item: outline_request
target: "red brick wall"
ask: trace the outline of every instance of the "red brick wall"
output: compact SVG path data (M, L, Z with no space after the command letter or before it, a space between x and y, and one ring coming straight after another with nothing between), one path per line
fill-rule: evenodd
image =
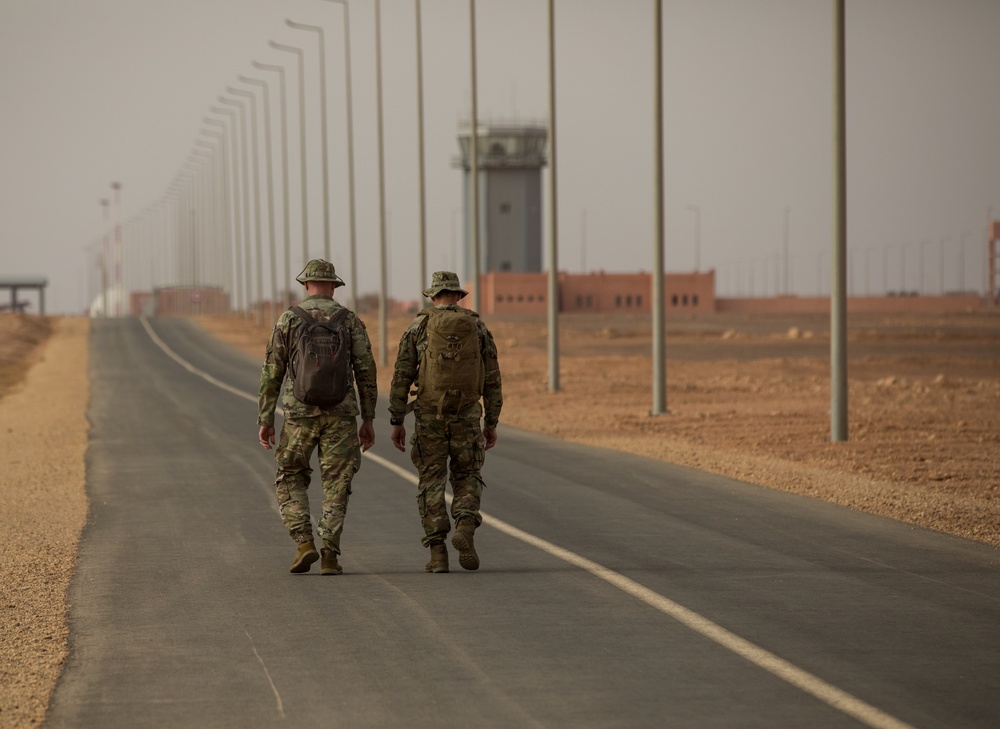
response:
M559 274L559 311L566 313L629 312L650 312L652 303L651 273L607 273L602 271L589 274L575 274L563 273ZM547 311L548 273L493 273L482 275L481 313L543 313ZM715 271L699 274L665 274L666 313L687 313L710 312L715 310Z

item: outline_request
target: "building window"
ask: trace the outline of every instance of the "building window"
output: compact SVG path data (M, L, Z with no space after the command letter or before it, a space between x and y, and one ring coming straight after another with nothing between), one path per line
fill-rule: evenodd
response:
M675 293L671 298L671 305L675 307L678 305L678 297Z
M509 302L513 302L514 298L513 295L508 295L507 297L507 301Z
M582 296L577 296L576 298L576 302L577 308L581 308L583 303L583 301Z
M530 302L534 302L534 296L532 295L528 295L528 301Z
M636 299L636 306L641 308L642 304L642 296L637 294Z
M620 308L622 304L622 297L618 294L615 299L615 305Z
M504 272L509 272L511 269L511 263L508 261L502 261L500 264L500 270Z
M628 295L625 300L626 304L626 307L631 307L632 305L632 296Z
M538 297L538 301L541 302L545 301L544 300L544 296L543 295L539 295Z
M523 302L524 298L524 296L522 295L518 295L517 298L517 300L519 303Z
M499 206L500 213L507 214L511 212L511 207L510 203L501 203Z
M687 307L688 303L688 296L689 295L685 294L682 297L682 305Z
M694 306L697 306L699 302L699 298L697 294L696 294L692 296L692 302Z
M503 301L503 297L502 295L498 295L496 299L496 300L498 303L502 303Z

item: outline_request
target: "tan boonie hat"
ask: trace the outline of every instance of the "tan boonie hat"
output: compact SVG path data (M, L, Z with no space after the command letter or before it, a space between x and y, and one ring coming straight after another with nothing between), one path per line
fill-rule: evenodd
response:
M336 274L334 265L331 263L322 259L313 259L307 263L304 269L296 278L299 283L304 284L308 281L321 281L334 282L337 287L344 286L345 282Z
M456 273L445 271L438 271L433 274L431 286L422 292L425 297L432 298L442 291L452 291L460 293L464 296L468 295L467 291L461 288L459 278Z

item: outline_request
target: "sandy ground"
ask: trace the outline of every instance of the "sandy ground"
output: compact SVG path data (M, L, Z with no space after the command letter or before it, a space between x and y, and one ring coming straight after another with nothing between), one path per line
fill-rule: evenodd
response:
M652 373L648 316L565 316L560 319L560 389L549 392L545 318L511 317L488 320L499 347L505 397L498 449L503 447L503 424L694 467L770 487L807 495L1000 547L1000 314L978 313L952 316L850 317L848 442L831 443L828 320L818 316L711 316L667 321L667 414L650 417ZM39 726L66 653L66 594L86 513L84 458L87 438L87 320L0 316L0 414L7 445L0 485L0 522L5 526L0 559L0 727ZM270 330L238 318L201 318L201 326L259 358ZM396 343L409 318L391 318L387 330L389 367L380 368L380 389L387 390ZM364 316L378 356L377 315ZM389 438L386 413L377 413L377 438Z
M67 653L67 589L75 567L79 538L86 517L85 462L88 432L86 410L90 390L87 375L88 351L88 319L72 318L41 321L36 317L0 315L0 420L5 446L0 482L0 524L4 525L0 553L0 726L7 728L36 726L42 723L50 696ZM49 338L37 336L44 329Z

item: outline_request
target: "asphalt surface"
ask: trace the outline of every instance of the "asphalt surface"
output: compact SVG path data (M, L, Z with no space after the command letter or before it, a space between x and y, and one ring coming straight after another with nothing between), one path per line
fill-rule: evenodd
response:
M256 394L259 364L180 319L94 320L91 338L91 440L86 464L90 511L70 596L70 651L45 726L111 729L117 727L948 727L997 727L1000 719L1000 552L991 547L669 464L565 443L503 426L484 470L486 523L475 535L483 567L463 572L453 551L451 574L426 574L410 459L391 448L385 405L379 404L376 445L355 480L342 544L344 576L289 575L294 545L280 523L272 488L274 459L256 443ZM318 474L314 474L313 505L319 504Z

